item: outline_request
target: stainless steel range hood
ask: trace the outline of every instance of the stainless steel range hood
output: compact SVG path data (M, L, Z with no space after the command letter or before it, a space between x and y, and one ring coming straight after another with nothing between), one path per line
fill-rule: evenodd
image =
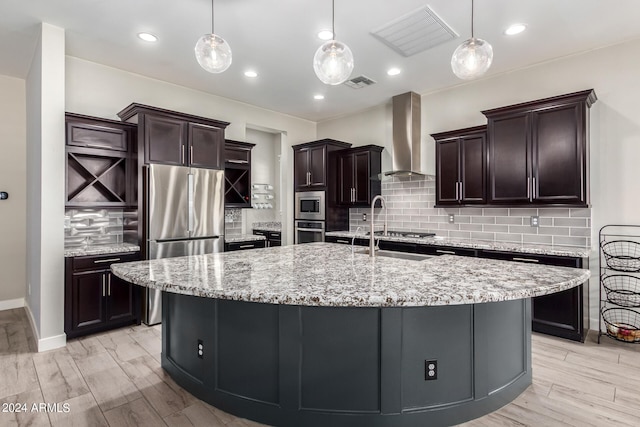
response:
M392 161L393 169L383 174L385 176L399 176L424 175L420 172L421 160L421 96L413 92L403 94L392 97Z

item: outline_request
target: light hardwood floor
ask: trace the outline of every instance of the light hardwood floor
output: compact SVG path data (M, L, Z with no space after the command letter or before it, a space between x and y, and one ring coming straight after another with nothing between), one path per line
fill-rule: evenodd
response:
M0 412L0 426L165 426L255 427L261 424L227 414L197 399L179 387L160 367L161 336L159 327L134 326L69 341L65 348L39 353L34 352L35 345L24 309L0 311L0 410L12 409L8 404L27 403L27 412ZM533 384L515 400L494 413L464 424L468 426L531 426L538 427L561 426L640 426L640 345L626 345L603 337L601 345L596 344L596 334L591 334L586 343L581 344L542 335L533 334ZM34 403L59 403L59 412L30 412ZM69 408L68 412L63 411L65 402Z

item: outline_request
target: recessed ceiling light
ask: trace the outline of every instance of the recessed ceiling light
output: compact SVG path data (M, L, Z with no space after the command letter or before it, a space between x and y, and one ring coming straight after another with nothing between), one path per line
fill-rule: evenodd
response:
M318 94L316 95L314 95L314 99L317 100L323 100L325 98L324 95Z
M333 32L330 30L321 30L318 34L318 38L320 38L322 40L331 40L333 37Z
M137 36L142 40L149 42L155 42L158 40L157 36L154 35L150 33L142 32L140 33L138 33Z
M249 71L245 71L244 74L247 77L254 78L258 76L257 72L250 70Z
M507 35L514 35L518 34L522 32L526 29L526 25L522 23L516 23L507 28L504 33Z
M389 76L393 76L397 75L401 73L401 70L399 68L395 68L395 67L388 70L387 73Z

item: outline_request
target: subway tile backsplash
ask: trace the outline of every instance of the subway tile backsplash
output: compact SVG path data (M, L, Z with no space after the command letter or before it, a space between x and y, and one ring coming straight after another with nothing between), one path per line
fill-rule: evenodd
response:
M434 208L435 202L435 181L433 176L413 177L396 177L382 183L382 194L387 201L389 229L402 231L433 232L440 236L454 238L467 238L515 243L525 243L587 247L591 247L591 208L509 208L493 207L489 208L469 207ZM362 213L370 214L370 208L352 208L350 212L350 230L354 231L359 227L368 231L369 221L362 221ZM376 229L382 229L384 215L380 215L381 209L374 209ZM530 217L535 215L539 216L540 227L530 227ZM454 214L454 223L450 224L448 220L449 214Z
M124 237L125 213L121 210L91 209L69 209L65 211L64 229L65 233L65 248L73 248L109 244L118 244L123 243Z
M241 209L230 208L225 210L225 235L227 236L242 235L242 213Z

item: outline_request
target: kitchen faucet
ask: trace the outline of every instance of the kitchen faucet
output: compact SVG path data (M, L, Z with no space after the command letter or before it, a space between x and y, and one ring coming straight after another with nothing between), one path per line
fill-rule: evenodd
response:
M380 200L385 212L384 224L383 229L383 235L385 236L387 235L388 213L386 202L383 196L378 195L373 198L371 205L371 210L370 219L371 217L370 226L370 232L369 253L370 257L375 257L375 251L374 226L374 206L377 200Z

